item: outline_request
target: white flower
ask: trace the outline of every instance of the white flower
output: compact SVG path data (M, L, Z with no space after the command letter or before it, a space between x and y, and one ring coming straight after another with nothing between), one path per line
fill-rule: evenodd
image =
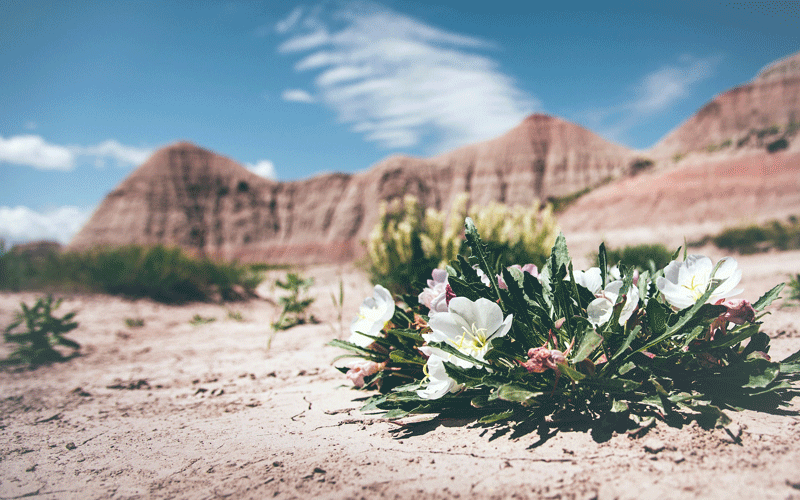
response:
M395 305L390 292L385 288L380 285L375 285L372 296L365 299L362 303L356 316L353 320L350 327L351 335L348 341L361 347L367 347L374 341L361 333L373 336L377 336L394 314Z
M734 289L741 279L741 272L735 259L729 256L722 259L716 273L712 276L714 266L710 258L700 255L689 255L684 262L671 261L664 270L664 276L657 279L656 285L670 305L680 310L694 305L697 301L708 289L714 280L722 281L706 303L712 303L741 293L742 289Z
M608 284L606 288L597 294L597 298L588 305L587 310L588 320L595 326L599 326L604 324L610 320L613 313L613 308L619 296L619 293L623 285L623 280L617 280ZM639 289L635 286L631 285L628 290L625 302L619 317L619 324L624 325L632 315L638 305L639 299Z
M463 386L456 383L453 379L448 376L441 357L432 353L426 362L425 371L429 378L428 387L416 391L418 396L425 399L438 399L450 392L458 392Z
M422 336L428 342L446 342L461 352L470 356L480 361L484 361L484 356L489 349L490 341L495 338L505 336L512 326L513 314L503 319L502 311L496 303L484 298L480 298L474 302L464 297L456 297L450 300L449 311L436 314L428 323L433 332ZM436 348L431 348L434 354L452 363L464 368L471 368L473 364L465 360L450 355Z
M603 283L600 268L596 267L593 267L586 271L574 271L573 273L576 283L589 290L592 294L596 295L601 291ZM568 281L569 276L565 277Z
M435 268L432 272L432 279L427 280L428 286L419 294L418 299L420 303L425 305L429 310L429 317L437 313L447 311L446 294L446 289L448 282L448 276L447 271Z

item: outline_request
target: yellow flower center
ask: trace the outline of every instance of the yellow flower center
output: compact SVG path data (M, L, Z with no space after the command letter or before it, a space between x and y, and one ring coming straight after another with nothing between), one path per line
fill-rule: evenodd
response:
M688 286L686 285L681 285L688 290L696 301L698 299L704 294L708 287L708 281L693 275L690 282Z
M462 326L463 333L459 339L454 343L456 348L460 351L473 357L478 358L482 357L483 352L487 345L489 339L487 330L484 328L479 328L473 323L470 329L466 327Z

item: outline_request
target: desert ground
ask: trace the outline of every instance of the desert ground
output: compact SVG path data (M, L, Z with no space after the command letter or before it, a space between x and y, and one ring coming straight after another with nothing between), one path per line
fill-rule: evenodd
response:
M353 390L331 362L341 351L325 345L331 338L347 338L350 319L372 287L364 273L350 265L302 267L302 274L317 280L310 293L317 298L310 311L321 323L296 327L273 335L269 324L277 318L280 291L270 284L285 272L273 272L259 289L260 299L222 305L201 303L173 306L101 295L67 294L58 314L78 309L79 328L67 335L82 344L81 355L64 363L28 370L0 372L0 499L187 498L479 498L610 499L730 498L800 499L800 415L732 412L734 437L721 429L706 429L694 424L675 429L662 422L643 435L634 437L613 430L483 426L469 419L444 419L401 425L358 410L367 394ZM744 298L754 300L772 286L800 272L800 251L737 257L743 272ZM773 339L771 354L779 359L800 348L800 304L782 300L772 305L763 328ZM21 300L31 304L40 293L1 293L0 327L9 323ZM330 295L338 293L340 278L346 291L341 323ZM190 325L193 315L217 318L209 324ZM125 318L143 318L143 327L127 327ZM576 266L588 266L588 259L577 253ZM795 398L790 409L800 411L800 398ZM230 311L241 313L241 322L229 317ZM716 258L723 255L715 249L703 249Z

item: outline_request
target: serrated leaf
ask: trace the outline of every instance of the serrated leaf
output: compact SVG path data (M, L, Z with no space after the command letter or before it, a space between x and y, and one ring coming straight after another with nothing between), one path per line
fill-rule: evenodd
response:
M761 297L754 303L753 302L752 306L758 313L768 306L775 300L779 298L779 295L786 283L782 283L777 285L770 290Z
M397 363L403 363L421 365L426 365L427 360L421 356L413 354L395 350L390 353L390 359Z
M393 409L384 414L384 418L390 420L394 420L399 419L405 417L411 413L411 412L405 410L399 409Z

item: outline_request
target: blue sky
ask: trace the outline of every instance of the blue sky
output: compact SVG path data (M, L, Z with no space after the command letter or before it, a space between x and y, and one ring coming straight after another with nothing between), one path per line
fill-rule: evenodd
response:
M504 133L532 112L544 112L578 123L609 139L639 149L648 148L717 94L751 79L767 63L800 50L800 2L729 2L717 1L629 2L409 1L300 3L271 1L185 2L102 1L58 2L0 1L0 200L0 237L10 242L49 238L66 242L78 230L106 194L159 147L185 139L237 160L262 175L288 181L330 171L359 172L392 154L428 156Z

